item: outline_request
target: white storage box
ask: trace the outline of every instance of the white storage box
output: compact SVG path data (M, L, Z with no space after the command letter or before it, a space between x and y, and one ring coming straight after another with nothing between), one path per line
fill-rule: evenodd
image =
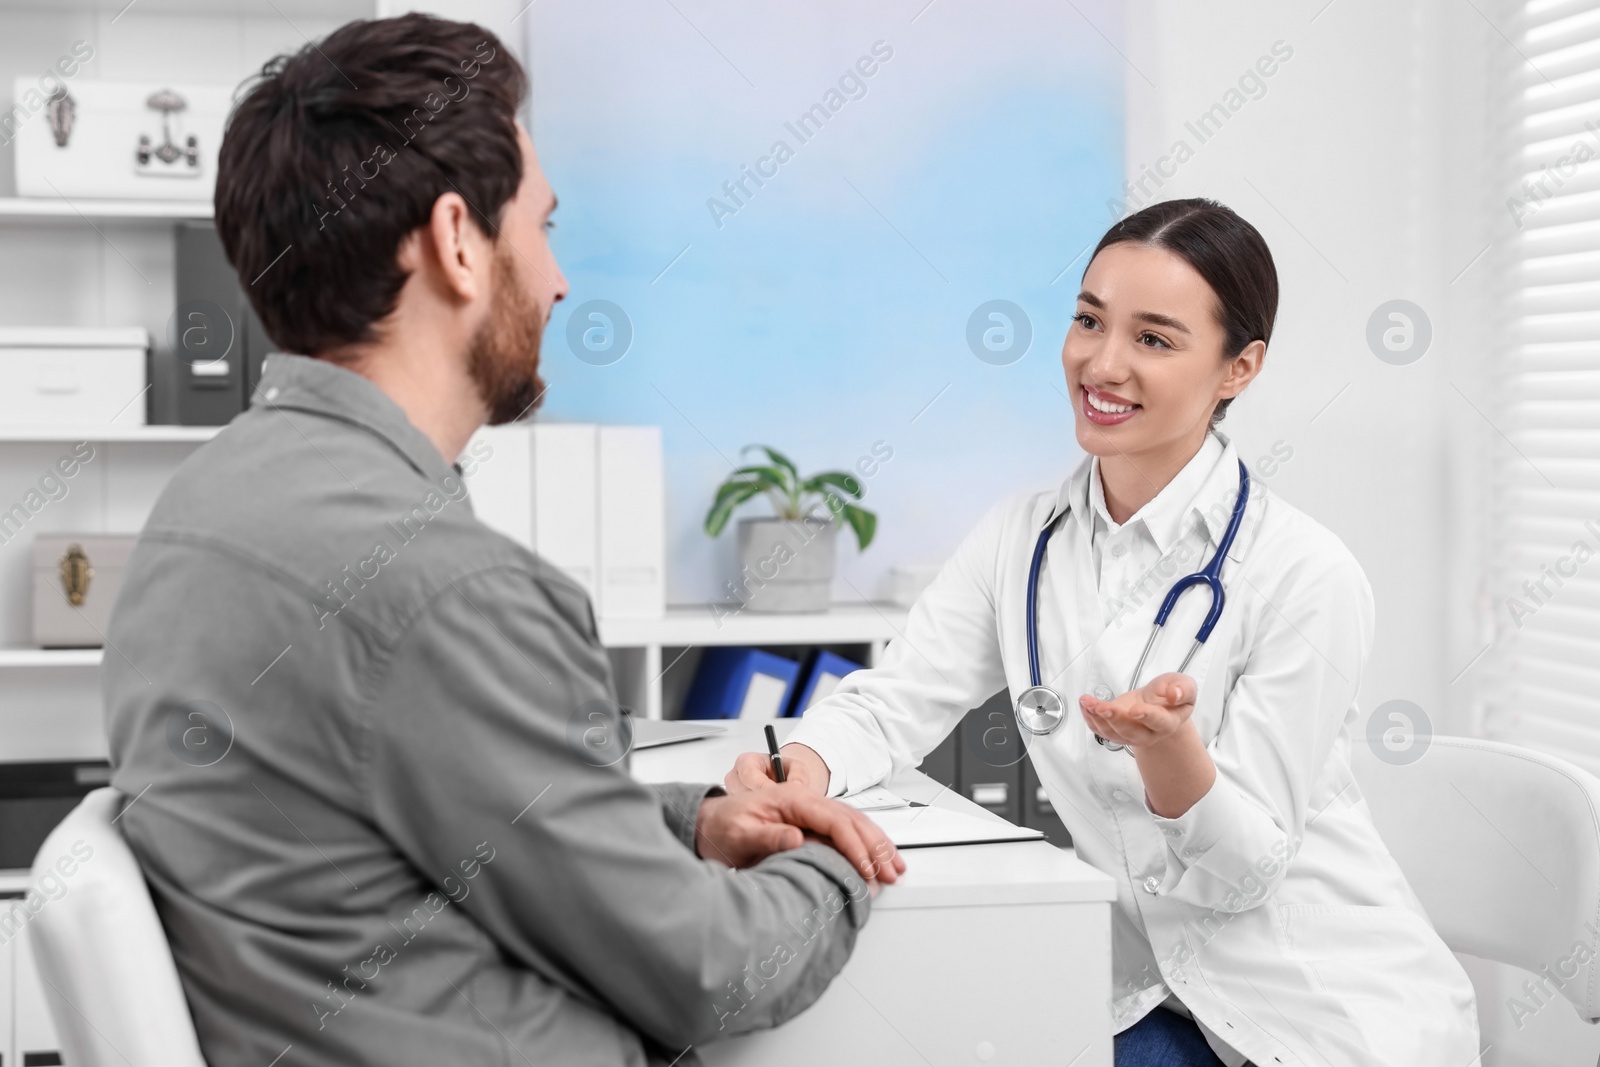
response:
M232 87L165 83L123 83L67 79L64 97L29 113L16 131L16 187L21 196L54 198L73 197L208 201L213 197L217 155L232 100ZM16 79L13 100L22 101L39 96L35 77L23 76Z
M612 619L661 618L665 610L665 519L663 458L660 427L532 422L481 428L459 458L470 491L474 514L487 525L537 552L542 560L559 568L588 592L598 617Z
M146 421L147 353L151 339L143 328L0 328L0 425L144 425Z
M597 508L599 581L597 614L602 618L661 618L665 612L665 502L662 436L660 426L600 426L598 434L598 491Z
M525 422L479 429L458 461L469 485L474 513L480 521L538 553L542 560L563 570L595 600L597 563L597 428L594 424Z

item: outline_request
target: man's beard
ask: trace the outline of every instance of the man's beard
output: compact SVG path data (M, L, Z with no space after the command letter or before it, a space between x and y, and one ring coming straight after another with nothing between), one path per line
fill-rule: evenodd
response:
M468 370L488 411L488 424L499 425L531 416L541 401L546 386L538 374L540 343L545 319L522 286L515 254L502 236L495 248L492 301L488 320L480 326L470 342Z

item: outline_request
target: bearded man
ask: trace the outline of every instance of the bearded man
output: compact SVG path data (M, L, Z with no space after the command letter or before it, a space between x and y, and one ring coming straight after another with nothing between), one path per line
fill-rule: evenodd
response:
M217 1064L692 1064L703 1040L782 1022L812 1003L843 964L868 913L873 885L904 870L892 847L860 813L795 786L731 797L708 785L643 786L586 746L598 709L616 709L610 672L587 597L573 580L474 519L458 459L477 428L530 416L540 401L539 336L567 285L546 239L556 201L516 112L527 84L516 58L491 34L476 26L417 15L354 23L266 67L237 103L219 153L215 211L220 240L275 345L250 408L183 464L160 497L130 559L107 636L104 694L121 828L140 861L172 948L206 1061Z

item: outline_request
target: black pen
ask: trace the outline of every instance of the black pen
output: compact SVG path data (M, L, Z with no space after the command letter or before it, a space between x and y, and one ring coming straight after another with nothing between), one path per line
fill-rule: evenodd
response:
M774 779L778 784L787 781L773 725L767 724L765 728L765 734L769 751Z

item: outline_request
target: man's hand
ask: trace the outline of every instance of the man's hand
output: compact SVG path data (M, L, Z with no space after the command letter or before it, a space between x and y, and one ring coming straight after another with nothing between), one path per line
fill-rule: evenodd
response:
M796 743L782 745L779 751L782 758L787 782L802 785L807 790L820 796L826 793L830 777L829 769L819 755L809 747ZM770 754L763 752L746 752L738 757L734 767L725 777L724 786L730 795L770 787L777 784L773 778Z
M1155 745L1177 736L1189 722L1197 689L1194 679L1182 674L1168 673L1159 676L1144 686L1109 701L1101 701L1087 694L1080 697L1080 709L1091 731L1108 740L1134 749Z
M799 847L808 836L820 837L840 852L868 883L894 883L906 867L893 843L868 817L850 806L822 797L801 783L791 782L733 795L708 798L702 802L696 819L695 850L702 858L715 859L737 869L752 866L773 853Z

